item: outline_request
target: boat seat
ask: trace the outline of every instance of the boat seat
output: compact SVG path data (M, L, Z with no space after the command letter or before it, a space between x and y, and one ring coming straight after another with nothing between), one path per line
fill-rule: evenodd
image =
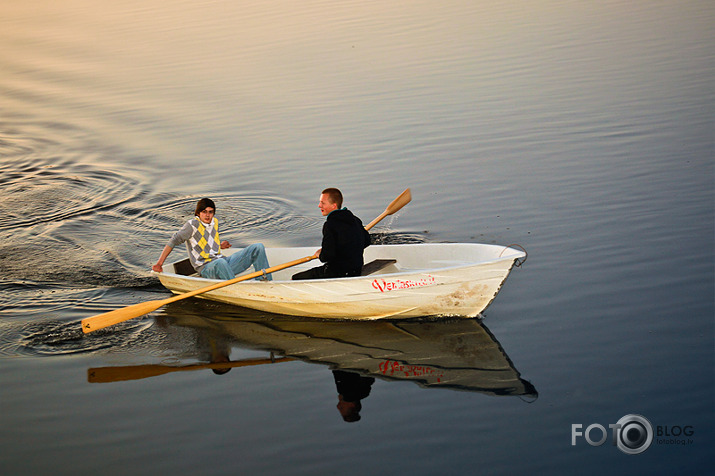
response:
M196 274L196 271L191 264L189 258L184 259L184 260L174 263L174 269L176 274L187 276L191 275Z
M397 259L377 259L363 265L362 269L361 276L366 276L374 273L392 264L396 263Z

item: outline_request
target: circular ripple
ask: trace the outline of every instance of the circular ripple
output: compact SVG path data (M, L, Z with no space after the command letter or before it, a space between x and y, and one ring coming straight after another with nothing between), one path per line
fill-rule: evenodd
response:
M417 244L426 242L424 235L416 233L400 232L393 233L371 233L372 244L378 245L397 244Z
M43 321L26 324L21 327L14 349L5 349L18 354L37 356L53 356L95 352L111 348L113 352L121 348L126 348L141 335L143 330L152 325L153 321L149 319L136 319L114 326L109 330L102 330L89 334L83 334L79 322L55 321Z
M241 196L220 194L209 197L216 203L217 213L222 233L242 234L249 230L251 235L272 236L308 229L319 225L323 221L318 217L308 217L298 214L294 205L290 202L276 197L260 196ZM161 232L165 234L174 232L176 227L180 226L194 215L196 203L202 196L187 197L171 199L157 205L151 210L143 212L139 218L154 224L150 227L155 231L161 223ZM170 223L173 228L166 228Z
M145 173L119 165L113 159L119 152L95 144L87 132L66 124L34 122L18 118L11 122L0 122L0 128L4 133L0 146L0 179L4 198L0 203L0 226L8 234L0 250L0 266L6 279L18 281L30 280L38 282L139 286L149 285L135 272L127 272L127 264L116 251L116 242L135 244L131 222L123 223L116 213L134 202L140 202L146 194Z
M3 185L3 191L10 199L0 201L0 226L7 230L48 223L52 223L116 207L137 197L140 192L140 185L138 181L123 173L100 169L97 165L80 164L69 160L60 161L31 157L26 157L18 163L5 160L0 161L0 181Z

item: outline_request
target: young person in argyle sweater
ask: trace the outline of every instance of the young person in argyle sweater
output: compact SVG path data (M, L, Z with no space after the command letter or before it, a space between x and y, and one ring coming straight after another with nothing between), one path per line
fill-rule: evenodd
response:
M221 250L232 246L228 241L220 242L218 221L215 216L216 206L210 198L203 198L197 202L195 217L187 221L172 237L169 242L164 248L156 264L151 267L156 272L163 272L163 264L173 248L180 244L185 242L191 264L198 273L204 278L226 280L231 279L251 266L257 271L270 268L263 244L259 243L250 245L240 251L227 256L221 255ZM272 276L268 274L264 278L272 281Z

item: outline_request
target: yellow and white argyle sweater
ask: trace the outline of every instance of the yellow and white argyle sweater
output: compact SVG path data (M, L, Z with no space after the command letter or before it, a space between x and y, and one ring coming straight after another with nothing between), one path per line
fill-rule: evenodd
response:
M198 273L205 265L211 261L221 257L218 219L214 218L210 224L204 224L197 216L185 223L183 227L173 235L168 244L173 248L178 245L185 242L190 261Z

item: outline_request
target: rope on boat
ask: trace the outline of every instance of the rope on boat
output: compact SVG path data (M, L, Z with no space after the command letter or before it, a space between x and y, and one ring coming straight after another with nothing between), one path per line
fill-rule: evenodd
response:
M515 261L515 267L521 267L523 263L527 260L528 256L526 249L522 246L518 244L512 244L505 246L504 251L503 249L499 256L501 257L504 252L508 249L513 247L517 247L522 250L525 254L524 258L520 258Z

